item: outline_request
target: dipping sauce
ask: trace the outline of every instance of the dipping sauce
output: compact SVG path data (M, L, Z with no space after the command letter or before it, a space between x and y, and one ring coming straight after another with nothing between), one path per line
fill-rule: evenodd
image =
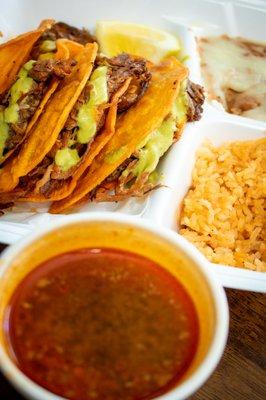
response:
M54 393L69 399L80 400L148 400L165 393L177 383L188 368L196 352L199 334L198 319L193 303L183 287L171 274L150 260L132 253L110 249L83 249L57 256L38 266L20 283L12 297L6 315L6 331L10 345L10 352L15 356L18 367L35 382Z

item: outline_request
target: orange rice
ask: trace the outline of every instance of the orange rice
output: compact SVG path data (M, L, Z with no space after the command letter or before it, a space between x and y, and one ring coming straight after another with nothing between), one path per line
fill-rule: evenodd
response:
M202 252L211 262L245 268L260 271L266 271L266 232L265 228L266 214L266 138L256 140L233 142L216 147L209 142L204 143L197 153L192 179L192 185L184 200L180 221L180 233L199 248Z

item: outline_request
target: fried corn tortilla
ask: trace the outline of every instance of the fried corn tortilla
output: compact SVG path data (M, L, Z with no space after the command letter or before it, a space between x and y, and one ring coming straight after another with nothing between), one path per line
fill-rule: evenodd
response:
M124 114L118 120L115 134L94 160L89 168L78 181L75 189L69 196L59 201L53 203L50 209L50 213L60 213L72 207L79 202L86 198L86 195L98 186L126 160L149 134L159 128L164 120L170 112L174 102L178 95L181 83L187 76L188 72L186 68L173 57L171 57L159 66L153 68L152 73L152 79L149 87L143 97Z
M5 53L8 49L12 65L12 73L14 73L19 69L10 85L6 87L4 92L0 96L0 161L1 166L21 144L37 120L50 96L55 91L59 81L72 71L68 67L71 63L73 58L80 52L85 44L94 41L94 37L85 29L79 29L62 22L56 22L52 20L46 20L41 23L37 33L40 37L35 42L32 47L33 40L31 36L36 37L36 32L31 32L25 35L24 42L19 40L20 37L2 45L2 52ZM14 45L20 45L27 50L28 43L31 48L26 60L21 64L19 58L16 64L14 58L17 52L11 58L11 52L16 50ZM3 54L2 60L6 62L4 70L10 64L10 60L5 60L5 54Z
M58 49L58 43L67 48L69 53L68 58L74 58L82 51L84 46L79 43L73 41L68 39L59 39L56 41L57 45L57 51Z
M47 91L38 108L34 115L30 121L27 127L26 133L28 133L34 125L38 119L42 112L45 106L45 105L58 86L59 82L58 80L54 80L50 86L49 90ZM55 54L55 58L59 60L62 59L68 59L72 57L72 54L71 50L69 47L68 43L66 43L63 39L57 41L57 50Z
M41 58L45 58L47 56L47 52L50 55L55 51L56 47L56 41L59 39L65 39L70 41L76 48L75 43L82 45L89 43L97 42L96 38L86 29L82 28L82 29L72 26L63 22L54 22L49 28L45 30L35 44L31 52L31 56L35 59Z
M180 138L186 122L199 120L203 111L204 92L202 87L192 82L188 79L184 79L181 83L178 95L174 101L170 112L165 118L159 128L151 132L136 148L130 157L125 160L99 185L88 194L88 200L96 202L123 201L131 197L143 197L151 191L161 186L160 181L161 176L157 169L160 159L176 141ZM115 158L112 155L111 159Z
M1 72L0 79L0 94L2 94L12 83L15 79L20 68L25 63L29 56L33 46L35 42L39 39L43 32L51 27L54 22L53 20L44 20L42 22L37 30L33 31L20 35L13 39L7 42L0 45L0 68Z
M25 139L43 111L46 104L52 94L54 93L58 86L59 80L54 78L50 83L44 94L42 99L36 110L31 118L28 123L26 129L24 133L14 147L5 153L0 159L2 165L13 153L22 143ZM54 57L57 60L65 60L69 59L72 49L68 47L68 43L65 43L64 40L57 40L57 50Z
M43 112L35 125L22 145L18 155L7 161L0 173L0 191L7 192L15 188L19 182L19 178L26 175L40 163L45 156L52 148L56 140L58 135L65 123L71 110L79 96L92 71L93 63L97 53L98 46L95 42L94 44L88 44L77 54L76 59L77 63L70 75L63 80L58 88L50 98L46 105L45 112Z
M130 83L130 78L125 81L123 86L116 92L112 99L108 113L106 118L105 125L102 131L95 139L90 147L88 152L85 157L83 161L71 177L71 179L65 180L60 188L55 190L48 198L41 193L32 193L29 195L19 198L18 201L45 202L48 200L56 201L66 197L73 191L76 185L78 180L89 166L97 155L114 134L115 130L116 121L117 115L117 108L118 102L120 98L127 89ZM39 181L37 186L37 190L41 186L43 182ZM46 178L44 175L44 179Z
M95 62L93 71L77 101L71 111L66 122L62 128L53 147L39 164L25 176L21 177L19 184L12 193L7 194L12 200L36 202L61 199L69 195L75 187L77 181L100 151L110 139L114 133L117 114L126 111L142 97L148 86L151 76L146 60L123 54L115 58L109 59L99 56Z

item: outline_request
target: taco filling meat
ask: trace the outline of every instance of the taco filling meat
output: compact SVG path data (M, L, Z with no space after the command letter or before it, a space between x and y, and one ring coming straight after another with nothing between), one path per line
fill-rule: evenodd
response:
M1 139L0 146L0 158L13 149L20 143L24 136L30 119L37 109L53 77L61 79L71 72L71 67L75 61L48 59L46 60L29 60L20 70L17 79L8 91L1 96L0 103L0 135Z
M12 78L8 84L2 84L3 89L0 98L0 162L3 163L12 153L15 148L21 143L37 120L50 96L55 91L60 79L71 73L71 68L75 63L72 59L83 47L81 44L93 41L95 40L87 31L78 29L63 23L56 23L52 20L44 20L37 31L30 32L8 42L0 48L3 50L1 54L2 60L6 58L6 64L11 63L13 67L6 70L7 79L15 67L16 73L12 73ZM16 58L12 51L16 54L20 54L20 46L23 50L21 56ZM57 39L67 38L69 42L61 41ZM16 50L14 41L18 42ZM27 44L30 42L32 47ZM69 58L70 60L64 61Z
M61 79L71 73L71 67L76 62L69 60L65 60L47 59L45 60L30 60L23 65L19 72L16 80L6 93L2 95L0 99L0 159L7 153L12 150L21 142L24 137L29 121L36 111L42 99L48 88L51 81L54 77Z
M195 84L188 80L182 82L179 95L173 105L170 113L165 119L159 128L153 132L140 144L131 157L126 160L100 185L89 194L90 200L99 202L104 201L120 201L132 196L141 197L158 186L158 175L156 168L162 156L179 137L182 127L186 121L196 121L200 119L203 109L204 96L203 89L200 85ZM106 156L105 163L114 163L116 158L119 158L123 148L121 148L112 154Z
M19 188L29 194L32 190L49 198L54 191L61 188L67 180L71 180L89 152L93 142L104 126L110 104L113 97L122 86L128 81L129 85L125 92L120 98L117 107L117 112L120 113L127 111L132 105L138 101L148 87L151 75L147 68L146 61L140 58L135 58L126 54L121 55L111 59L100 57L96 60L94 69L78 100L72 110L54 146L41 163L25 177L21 178Z
M75 27L69 25L63 22L58 22L53 24L50 28L44 31L42 35L36 43L33 48L31 54L32 58L36 59L41 58L48 58L52 57L56 50L56 39L67 39L78 43L84 45L88 43L92 43L97 41L95 37L89 33L87 29L79 29Z

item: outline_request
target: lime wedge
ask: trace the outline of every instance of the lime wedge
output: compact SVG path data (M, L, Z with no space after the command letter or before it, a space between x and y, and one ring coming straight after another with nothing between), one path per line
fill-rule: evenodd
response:
M100 47L100 51L108 57L112 57L124 52L145 58L155 63L157 63L166 56L173 55L177 55L180 49L180 45L178 39L173 35L167 32L138 24L115 21L98 21L96 27L96 34Z

